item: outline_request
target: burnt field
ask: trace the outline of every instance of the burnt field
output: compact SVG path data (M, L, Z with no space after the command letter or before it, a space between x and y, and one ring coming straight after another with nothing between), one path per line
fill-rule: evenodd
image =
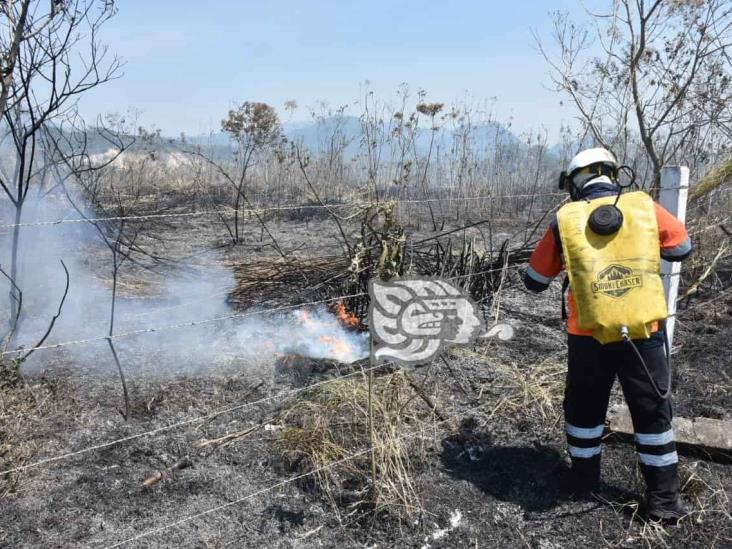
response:
M491 4L328 3L304 6L246 2L174 3L101 0L0 1L0 548L135 547L397 548L732 547L732 442L724 426L732 425L732 54L732 10L729 0L562 2L562 6ZM669 257L684 257L690 248L677 218L686 224L694 249L679 272L663 262L660 277L676 323L671 358L682 498L691 513L673 527L645 521L644 484L629 428L622 429L622 392L615 386L605 430L602 487L583 500L568 496L563 406L567 353L561 275L539 296L526 290L522 281L534 249L562 205L574 200L566 218L577 238L578 263L587 258L592 282L593 307L623 322L617 335L629 341L639 326L618 309L636 306L658 321L665 313L655 272L657 240ZM650 429L636 438L645 464L652 466L675 461L668 433ZM576 456L597 456L597 429L576 424ZM562 233L568 262L574 263L571 231ZM548 282L537 266L535 288ZM590 257L586 244L603 250Z
M472 347L448 350L430 364L409 369L370 366L362 328L364 308L357 276L352 278L333 219L297 212L268 220L269 241L256 219L244 222L245 241L236 246L222 245L220 225L203 219L171 220L146 241L147 258L119 274L116 352L126 375L129 403L126 422L118 372L104 340L104 311L93 311L92 301L67 301L67 314L86 329L74 331L64 324L47 345L93 338L87 343L38 350L23 366L23 379L3 379L0 406L0 470L20 468L0 480L0 544L4 547L338 547L479 547L512 546L723 547L732 543L731 509L732 475L728 462L694 454L681 454L682 494L694 513L674 528L646 524L638 514L643 487L632 444L610 436L604 448L603 487L596 500L574 501L563 496L558 482L567 465L561 408L566 354L564 330L560 317L560 279L538 297L523 290L519 275L541 219L528 223L494 217L490 224L464 228L488 214L477 209L467 219L446 221L436 232L425 209L397 217L414 270L455 278L462 277L489 317L510 324L516 332L512 340L487 339ZM678 416L729 419L732 366L727 351L732 325L729 266L722 262L691 298L680 302L674 355L675 409ZM103 301L113 283L104 264L105 247L90 241L81 249L69 240L63 257L79 259L86 292ZM381 215L370 223L384 250L396 235ZM370 241L359 216L343 221L343 233ZM484 259L467 268L460 262L474 252ZM623 400L617 387L612 400ZM424 247L413 245L437 237Z

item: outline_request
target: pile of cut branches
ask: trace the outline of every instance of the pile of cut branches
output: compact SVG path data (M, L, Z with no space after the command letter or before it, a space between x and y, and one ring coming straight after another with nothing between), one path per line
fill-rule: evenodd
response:
M374 279L384 280L404 276L434 276L449 279L467 291L478 302L488 307L505 283L509 266L526 262L533 243L530 235L520 244L512 246L509 238L494 248L492 234L482 234L482 225L489 225L489 220L475 222L453 229L446 230L418 239L409 239L395 217L396 202L374 204L363 209L354 231L347 235L345 227L339 223L343 253L336 255L302 258L294 256L252 263L242 263L234 267L237 286L230 296L230 302L242 309L257 304L294 304L340 296L350 296L345 301L345 307L365 324L369 307L368 282Z

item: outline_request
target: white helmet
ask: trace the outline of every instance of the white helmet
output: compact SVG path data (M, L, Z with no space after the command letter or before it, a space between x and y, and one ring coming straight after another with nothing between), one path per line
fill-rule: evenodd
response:
M593 164L607 164L617 169L618 165L614 155L606 149L600 147L583 150L573 157L568 167L567 172L571 175L575 170L589 166Z
M614 155L606 149L598 147L584 150L573 157L566 171L566 178L569 180L569 184L576 189L581 189L589 182L594 179L604 176L611 180L617 177L618 164Z

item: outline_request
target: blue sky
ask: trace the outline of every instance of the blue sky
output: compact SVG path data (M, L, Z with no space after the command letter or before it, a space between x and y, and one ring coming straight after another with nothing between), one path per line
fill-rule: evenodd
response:
M547 68L536 47L531 29L548 36L551 10L583 11L579 0L467 1L420 1L392 0L299 2L292 0L249 1L217 0L205 3L189 0L119 0L119 12L104 28L100 38L125 61L124 76L81 99L81 111L88 119L100 113L138 110L143 125L159 127L167 135L206 133L218 127L220 119L232 105L247 100L265 101L277 107L284 119L283 102L292 98L300 105L291 120L308 120L308 108L321 100L335 106L357 102L365 80L380 98L391 99L401 82L407 82L412 90L425 89L429 100L449 103L467 94L475 100L497 98L494 109L502 120L512 116L516 130L525 131L543 125L554 134L561 121L571 119L573 111L559 105L560 96L548 90Z

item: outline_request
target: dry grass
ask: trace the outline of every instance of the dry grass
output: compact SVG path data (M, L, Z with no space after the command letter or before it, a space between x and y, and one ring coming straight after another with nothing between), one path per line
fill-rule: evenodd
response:
M374 380L371 398L373 419L373 442L369 440L369 385L367 375L331 383L308 392L294 402L281 416L287 427L282 434L281 445L286 454L300 467L310 470L319 470L316 476L316 485L335 504L344 502L357 509L366 504L371 508L390 511L399 517L408 516L421 509L420 499L413 482L413 464L421 460L423 451L415 434L415 424L423 428L433 419L432 414L412 390L405 374L399 371ZM348 459L339 468L321 469L343 459ZM371 478L371 461L372 455L376 472L375 482ZM371 446L372 452L350 459Z
M368 377L338 381L306 393L284 412L282 419L287 426L281 437L281 446L292 462L308 471L316 471L316 485L337 508L345 503L356 508L388 509L400 517L406 517L421 509L420 497L413 481L415 464L424 459L419 441L434 437L439 424L430 408L416 394L405 373L397 372L374 380L372 399L374 423L373 452L376 471L375 481L372 485L370 454L350 458L369 447ZM538 363L523 367L511 362L505 362L465 349L453 349L454 353L475 356L498 376L476 396L480 403L474 410L481 409L488 420L498 418L514 420L530 414L546 425L553 425L561 416L561 404L565 366L559 356L551 355ZM342 460L347 460L335 468L326 467ZM425 437L414 436L421 430L425 432Z
M0 427L0 468L0 472L20 465L36 453L37 449L34 444L18 439L13 433L19 430L16 423L28 420L35 415L36 403L29 389L23 386L22 380L13 375L0 375ZM17 477L14 473L0 477L0 500L4 499L17 488ZM0 369L1 373L8 374L9 370Z
M681 521L677 527L643 519L641 512L642 505L636 501L621 502L609 501L596 494L596 498L613 509L619 524L623 525L620 533L607 534L601 529L601 533L606 547L679 547L696 545L682 538L690 534L696 526L708 521L723 521L729 523L732 519L729 507L729 498L725 490L724 482L709 463L694 461L680 464L679 473L682 498L687 500L693 512ZM637 486L643 485L640 467L636 465L635 470ZM704 545L709 547L724 546L724 542L718 544L719 539L715 539ZM726 534L723 527L719 532L719 537L723 539Z
M507 418L523 417L529 413L537 414L543 422L556 422L561 416L561 401L563 397L566 362L561 354L549 355L536 364L522 365L515 362L493 358L487 354L478 353L469 349L453 349L453 353L459 356L474 356L496 375L497 379L491 382L487 393L481 390L480 398L484 396L489 400L485 407L489 419L496 417Z
M692 505L694 512L690 519L699 524L707 520L716 520L721 516L727 523L732 522L732 510L730 506L729 494L725 488L723 480L708 463L697 461L682 464L679 471L681 491L683 495Z

